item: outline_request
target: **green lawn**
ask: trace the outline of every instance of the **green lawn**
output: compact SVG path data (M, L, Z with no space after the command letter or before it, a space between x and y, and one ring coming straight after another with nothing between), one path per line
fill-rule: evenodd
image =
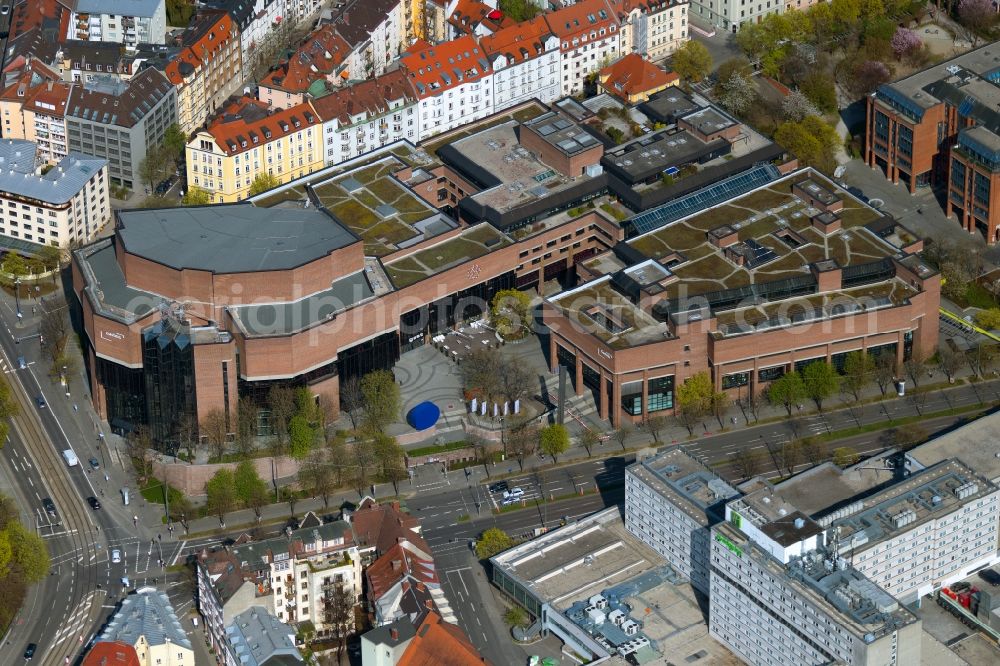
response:
M413 237L418 234L414 230L401 223L391 219L387 219L378 223L363 233L364 239L381 243L388 245L398 245L398 243Z
M379 219L375 213L361 203L352 199L348 199L329 207L336 217L345 224L362 235L374 225L378 223Z
M753 209L759 212L763 212L787 202L793 198L789 184L787 191L782 192L767 188L736 200L732 202L734 206Z
M456 238L418 253L417 258L433 272L458 261L470 259L486 254L486 250L479 244L463 238Z

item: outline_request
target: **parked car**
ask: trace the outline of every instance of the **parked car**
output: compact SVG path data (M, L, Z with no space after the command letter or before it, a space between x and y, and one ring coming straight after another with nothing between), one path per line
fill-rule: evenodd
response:
M117 549L113 549L111 553L111 561L116 564L121 562L121 551Z
M45 408L47 404L43 396L39 395L40 396L36 396L35 401L36 401L36 405L41 409Z
M10 5L9 5L4 4L1 8L0 6L0 15L6 15L10 13Z
M489 491L496 493L507 491L509 487L507 481L499 481L494 483L489 486Z
M89 504L93 510L97 510L101 509L101 502L95 497L91 496L87 498L88 505Z
M29 643L26 648L22 657L26 660L32 659L37 649L37 644L33 643ZM8 9L5 5L4 9ZM7 12L5 11L2 13L6 14Z
M515 487L503 493L503 498L506 500L516 500L524 495L524 491L519 487Z
M171 178L163 181L156 186L155 191L156 194L161 196L166 194L170 190L173 185L173 179Z
M91 457L88 461L92 469L96 470L100 468L100 464L98 460L94 457Z
M49 515L54 517L57 514L55 505L51 498L46 497L42 501L42 505L45 510Z
M978 577L993 587L1000 586L1000 575L992 569L985 569L977 573Z

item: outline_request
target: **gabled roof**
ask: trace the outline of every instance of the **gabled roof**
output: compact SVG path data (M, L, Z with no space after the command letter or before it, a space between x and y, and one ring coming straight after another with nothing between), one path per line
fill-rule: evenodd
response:
M527 61L544 53L544 41L553 34L548 24L541 15L526 21L509 25L493 34L480 38L480 44L491 62L495 62L496 57L502 55L507 57L509 65Z
M673 72L667 72L637 53L627 55L600 71L601 85L608 91L623 97L639 94L673 84L679 81L679 76Z
M363 113L366 119L381 116L389 111L388 102L402 100L404 104L415 103L416 94L405 73L399 69L374 78L359 82L349 86L337 89L327 95L311 101L313 107L320 118L325 122L336 118L341 125L352 124L351 118Z
M305 663L294 642L295 630L287 624L281 622L266 608L257 606L249 609L235 616L225 629L228 640L239 662L246 666L261 666L301 664Z
M402 511L398 502L380 503L368 499L351 515L350 520L355 541L360 549L374 548L377 556L384 553L401 540L408 540L416 544L426 552L430 552L419 532L420 523L418 519Z
M572 39L604 28L606 32L604 36L598 36L598 40L608 37L608 29L614 25L616 30L619 23L616 14L618 3L610 3L606 0L580 0L582 1L543 15L548 23L552 32L564 41Z
M481 666L489 663L475 648L461 629L444 621L436 612L430 612L425 615L416 632L396 666Z
M315 81L325 79L348 58L351 52L351 47L335 30L331 24L322 26L307 37L291 57L277 66L261 80L260 85L265 87L297 94L305 93Z
M180 85L189 76L206 63L213 61L217 54L234 36L233 18L223 10L203 10L199 12L194 22L181 34L180 41L185 48L165 66L164 73L173 85Z
M488 5L480 0L459 0L447 21L460 32L473 35L478 27L482 26L490 32L495 32L505 26L515 24L512 20L503 16L502 12Z
M262 118L250 119L242 115L222 114L210 122L206 130L214 139L219 148L228 155L235 155L252 149L256 146L294 133L320 123L310 104L306 102L286 109L276 110L271 114ZM259 103L244 97L243 104L252 107Z
M429 552L424 552L407 540L394 545L367 568L365 575L368 582L368 592L370 599L374 602L378 600L395 585L408 577L416 584L439 584L433 560Z
M492 69L490 63L474 38L466 35L456 39L433 46L425 42L419 41L413 44L409 50L400 56L400 63L406 71L420 98L430 97L465 83L477 80L489 74Z
M191 643L183 629L166 594L151 587L144 587L124 598L118 609L105 627L100 640L111 641L119 641L133 645L142 637L153 647L170 643L191 649Z
M368 41L374 31L400 4L401 0L348 0L347 4L335 13L329 21L335 28L338 34L354 49Z
M165 76L156 69L148 68L130 79L127 83L108 78L74 86L67 103L67 116L79 118L97 123L131 127L140 122L165 97L170 94L173 88Z

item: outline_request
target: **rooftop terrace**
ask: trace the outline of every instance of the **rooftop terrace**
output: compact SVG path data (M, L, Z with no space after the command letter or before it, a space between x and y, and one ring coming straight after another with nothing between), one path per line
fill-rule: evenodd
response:
M550 298L550 303L572 322L601 340L613 349L623 349L672 337L667 324L656 319L648 312L624 296L612 286L611 276L605 276Z
M459 236L453 237L404 257L385 264L386 273L397 287L404 287L430 277L450 268L480 257L508 245L512 242L508 237L488 224L482 223L464 230Z

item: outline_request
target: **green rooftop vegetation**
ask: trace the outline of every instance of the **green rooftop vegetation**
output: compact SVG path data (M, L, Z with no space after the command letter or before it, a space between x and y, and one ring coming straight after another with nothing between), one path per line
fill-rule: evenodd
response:
M437 244L408 256L388 263L385 267L387 273L397 287L405 287L459 264L485 255L490 252L510 244L509 240L490 225L482 223L466 231L461 235Z

